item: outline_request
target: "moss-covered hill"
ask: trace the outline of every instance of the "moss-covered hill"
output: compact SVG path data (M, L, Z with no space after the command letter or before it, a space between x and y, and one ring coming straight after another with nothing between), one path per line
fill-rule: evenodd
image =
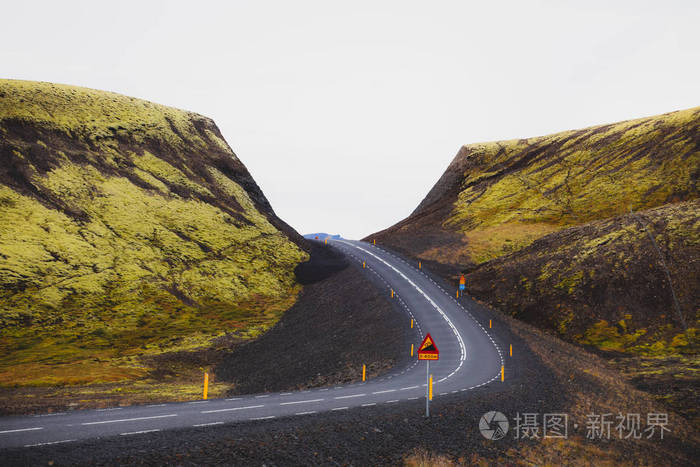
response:
M641 210L697 197L700 171L700 107L657 116L525 139L464 145L446 171L419 206L407 219L371 237L424 258L457 265L478 264L522 248L544 235L567 227L622 214L634 210Z
M567 338L606 347L600 326L612 326L631 314L633 327L648 334L644 339L629 336L624 348L659 336L660 328L670 325L677 334L684 328L674 309L661 261L636 218L628 213L648 210L654 237L678 287L688 327L697 326L697 293L699 257L697 203L681 203L698 199L700 167L700 107L656 116L534 138L464 146L426 198L408 218L370 238L423 259L450 266L444 271L472 271L466 287L473 293L508 312L558 333Z
M292 269L307 257L298 234L277 218L247 170L225 142L213 121L200 115L112 93L49 83L0 80L0 325L0 385L112 381L140 375L145 371L130 356L198 345L225 331L237 331L241 337L253 337L276 321L280 313L294 302L298 290Z

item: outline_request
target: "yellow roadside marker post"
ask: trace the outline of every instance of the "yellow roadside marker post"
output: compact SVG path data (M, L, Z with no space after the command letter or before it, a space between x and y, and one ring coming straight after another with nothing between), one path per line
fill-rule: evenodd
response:
M433 396L433 375L431 374L429 378L429 400L431 400L432 402Z
M459 291L457 291L456 294L456 298L459 298Z
M208 389L209 377L208 372L205 372L204 375L204 380L203 395L203 399L206 400L207 400L208 394Z
M489 328L492 328L492 321L490 318L489 323Z
M414 322L413 324L414 319L412 318L410 323L410 327L412 330L413 326Z
M414 354L414 344L411 344L411 358Z
M422 264L420 260L419 263L419 270L422 269Z
M509 348L509 352L511 358L513 354L512 344L510 344Z
M502 366L501 371L501 382L505 381L504 380L504 366Z
M376 239L373 239L373 245L377 246L376 245Z
M394 298L394 291L395 290L391 289L391 298Z
M364 260L362 264L364 270L365 267L366 269L366 263Z
M363 364L362 373L362 381L364 382L366 379L366 366L367 365Z

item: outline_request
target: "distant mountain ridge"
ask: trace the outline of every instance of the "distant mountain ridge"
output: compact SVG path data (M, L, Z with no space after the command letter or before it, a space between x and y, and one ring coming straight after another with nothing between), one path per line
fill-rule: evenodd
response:
M309 234L304 234L304 238L309 239L316 239L317 236L319 240L320 239L329 238L338 239L342 238L341 235L337 234L319 233L311 233Z

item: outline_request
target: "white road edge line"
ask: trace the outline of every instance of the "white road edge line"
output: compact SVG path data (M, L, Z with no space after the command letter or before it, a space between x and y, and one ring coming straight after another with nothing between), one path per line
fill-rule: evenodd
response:
M265 406L263 405L253 405L255 406L250 406L238 407L221 409L202 411L199 413L205 414L212 413L216 413L223 412L240 410L249 409L260 408Z
M281 405L290 405L295 404L310 403L322 401L325 399L314 399L312 400L295 401L289 402L285 402L279 404Z
M77 441L74 439L66 439L68 440L64 440L49 442L45 442L41 443L31 444L24 445L24 447L33 447L49 445L64 443L72 442Z
M342 399L359 397L366 396L366 394L362 393L364 394L356 394L352 395L340 396L335 397L335 399Z
M144 417L139 417L127 419L107 420L103 421L89 422L80 423L84 426L102 424L114 423L143 420L165 418L178 416L178 414L166 414L168 415L163 415Z
M132 432L128 432L120 433L120 436L134 435L141 434L149 433L154 432L158 432L162 430L158 429L152 429L150 430L145 430Z
M45 429L42 427L31 427L33 428L16 429L10 430L0 431L0 434L14 433L18 432L33 431Z

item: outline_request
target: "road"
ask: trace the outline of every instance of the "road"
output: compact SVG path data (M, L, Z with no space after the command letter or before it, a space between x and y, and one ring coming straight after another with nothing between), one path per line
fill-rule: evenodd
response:
M426 365L424 361L411 360L408 366L393 369L389 374L361 383L302 391L250 395L231 398L77 411L65 413L0 418L0 448L37 446L72 442L83 439L116 436L134 436L144 433L187 427L206 427L230 423L290 416L305 416L324 411L338 411L381 404L397 404L407 400L424 399L426 390ZM455 297L455 291L446 291L415 265L410 264L382 248L364 242L339 239L328 242L359 263L367 262L364 271L385 287L388 297L392 288L396 299L407 314L406 326L413 317L418 339L429 331L440 352L440 359L429 364L434 380L434 398L445 394L462 392L491 383L499 384L503 355L490 334Z

